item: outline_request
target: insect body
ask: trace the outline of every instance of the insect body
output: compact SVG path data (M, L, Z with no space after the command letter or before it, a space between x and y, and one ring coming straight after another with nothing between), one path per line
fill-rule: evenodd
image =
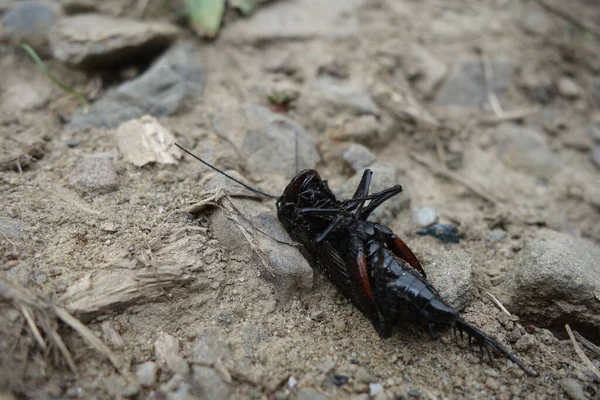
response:
M489 352L489 348L509 359L531 376L537 375L525 367L523 363L488 335L460 318L458 312L444 302L437 291L428 281L424 270L417 258L407 245L387 227L367 220L371 213L382 204L402 191L402 187L397 185L377 193L368 194L373 171L366 169L352 199L338 200L316 170L304 170L291 180L279 198L251 187L220 170L177 145L181 149L206 165L252 191L258 194L275 199L279 218L289 235L304 247L312 264L325 273L333 284L370 320L381 338L388 338L401 322L414 322L426 327L433 338L437 338L437 331L446 328L454 328L468 335L469 341L473 340Z
M381 338L387 338L401 322L416 322L427 328L432 338L437 338L437 330L451 327L465 333L479 345L503 355L518 365L528 374L534 376L519 360L488 335L461 319L458 312L444 302L434 287L430 284L420 263L408 246L386 226L366 220L370 214L385 201L400 193L403 189L399 185L368 195L372 172L366 169L352 199L339 201L314 169L302 171L291 181L277 201L278 217L292 238L302 244L310 256L312 264L322 270L343 294L371 321Z

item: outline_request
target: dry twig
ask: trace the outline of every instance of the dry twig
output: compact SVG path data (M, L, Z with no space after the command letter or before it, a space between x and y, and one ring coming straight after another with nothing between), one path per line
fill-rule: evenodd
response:
M489 292L484 290L484 291L492 300L499 309L504 312L507 316L511 317L512 316L511 314L504 306L494 295Z
M478 196L494 205L498 205L501 204L501 200L494 195L481 188L474 185L458 175L448 170L444 167L421 155L416 153L411 153L410 156L417 161L432 171L432 172L445 178L456 182L465 187Z
M600 381L600 373L598 370L581 348L577 342L569 325L566 323L565 327L573 345L575 351L584 364L595 376Z
M600 357L600 347L599 347L593 343L588 340L579 333L577 331L573 331L573 333L576 339L585 347L589 350L596 354L596 355Z

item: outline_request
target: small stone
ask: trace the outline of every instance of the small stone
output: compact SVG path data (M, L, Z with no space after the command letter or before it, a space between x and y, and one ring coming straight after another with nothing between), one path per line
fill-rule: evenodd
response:
M172 43L178 31L176 27L172 25L155 21L151 23L142 22L132 19L118 18L97 14L90 13L61 18L49 36L53 54L55 58L72 66L82 68L97 68L121 65L141 57L146 57L150 54L158 54Z
M529 34L543 36L548 34L552 27L552 22L538 4L527 4L526 2L524 11L521 15L521 26L524 31Z
M157 376L158 369L156 363L152 362L153 361L149 361L139 365L137 369L136 374L138 380L141 385L145 387L151 387L155 385Z
M84 191L91 192L106 193L117 190L118 186L118 177L112 162L112 156L108 153L96 153L87 157L80 161L75 169L75 174L70 180L71 184L75 185Z
M506 237L507 233L506 231L500 228L495 228L497 229L493 229L488 235L488 236L491 240L496 242L499 241L500 241Z
M302 389L298 391L297 396L297 400L328 400L328 397L323 394L320 393L313 389L308 388L306 389Z
M413 217L415 221L419 226L423 227L427 227L437 222L438 218L436 211L429 207L419 207L417 208L413 208Z
M452 243L459 243L462 238L462 236L459 232L458 228L452 224L435 224L427 228L416 231L415 233L421 236L431 236L436 238L447 244Z
M579 98L582 94L582 90L580 86L571 78L564 76L559 79L557 84L559 93L566 98L572 99Z
M140 383L134 381L127 384L122 391L122 395L126 398L130 398L136 396L140 391Z
M407 393L409 397L418 398L422 397L421 396L420 392L416 390L411 390Z
M68 148L75 148L79 146L81 142L79 139L74 138L70 138L64 141Z
M295 378L292 376L290 376L288 380L288 387L292 389L296 386L297 382Z
M527 335L522 335L513 346L516 351L523 352L528 350L535 346L536 340L534 335L530 334L525 334Z
M314 167L320 159L314 140L306 131L303 126L292 119L261 106L249 104L244 105L223 111L212 123L215 131L230 140L237 149L240 155L246 162L247 169L256 175L272 177L276 173L289 179L296 175L296 168L293 157L297 149L298 159L298 169L301 170ZM297 137L297 141L293 138Z
M2 216L0 216L0 231L10 239L16 239L20 237L22 233L23 229L23 225L21 220Z
M344 152L342 156L345 162L351 167L354 172L358 172L362 171L376 161L376 156L366 147L362 145L355 143L351 143L348 147Z
M165 367L174 372L181 375L187 375L189 372L189 366L186 360L181 357L179 353L180 352L180 348L179 340L172 336L166 333L161 333L155 343L155 351L157 362L163 367Z
M5 13L0 20L0 33L3 32L9 39L15 43L26 43L38 50L47 50L47 36L54 25L57 17L57 11L49 2L37 1L23 1L18 2Z
M340 129L333 130L331 136L333 140L346 140L366 144L373 144L378 142L380 132L378 123L375 117L370 115L362 116L355 120L349 122Z
M369 386L369 392L370 396L376 396L379 392L383 391L383 386L379 383L370 383Z
M144 117L126 122L119 126L115 133L118 149L127 161L139 167L143 166L149 163L168 164L177 164L182 155L181 150L174 145L175 139L172 133L160 124L156 118L146 115Z
M335 319L334 318L333 324L335 329L341 332L345 331L346 327L346 324L344 320L339 318Z
M498 380L492 377L488 377L485 382L486 386L493 390L497 390L500 386L500 384Z
M315 87L317 91L323 98L334 106L342 109L346 109L354 112L358 114L370 114L376 116L380 116L380 110L369 93L364 89L349 82L343 81L325 75L318 78Z
M441 251L434 255L433 259L427 260L427 264L424 267L431 282L438 291L444 301L457 310L461 311L470 303L471 295L474 288L472 273L472 263L470 255L462 250L451 250L449 251Z
M201 96L204 86L205 73L201 68L199 56L191 42L186 42L172 48L166 52L141 75L133 80L125 82L108 92L90 106L89 110L86 114L78 113L71 116L71 120L67 125L68 129L75 130L87 127L104 128L115 128L124 122L148 115L158 117L172 114L181 108L187 98Z
M536 238L526 245L520 253L514 270L509 274L501 291L505 298L500 299L508 309L519 310L519 316L527 319L539 327L555 326L556 323L589 326L600 326L600 303L594 297L594 293L600 290L600 247L591 241L552 231L545 230L539 232Z
M367 384L377 382L379 379L375 376L370 373L366 368L362 367L360 368L359 368L355 376L356 381Z
M193 366L193 378L200 389L201 393L200 398L204 399L219 400L224 400L229 398L230 394L230 388L218 375L213 368L202 366Z
M573 400L583 400L587 399L587 397L580 382L573 378L563 378L560 382L560 384L566 394Z

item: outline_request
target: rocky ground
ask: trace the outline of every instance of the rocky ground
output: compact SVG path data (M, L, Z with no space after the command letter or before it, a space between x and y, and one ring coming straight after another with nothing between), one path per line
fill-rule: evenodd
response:
M600 335L600 9L594 0L465 1L353 0L338 1L282 0L267 4L246 18L229 9L217 40L198 38L183 22L176 2L63 0L59 2L0 2L0 295L0 398L84 398L219 399L232 398L517 399L599 399ZM408 324L389 339L380 339L368 321L302 258L275 217L273 202L255 197L170 145L175 141L241 179L278 196L299 168L316 167L340 196L350 196L366 166L374 171L373 191L399 183L406 189L372 216L402 236L420 258L435 287L472 323L491 334L540 375L534 379L500 357L491 363L450 333L433 342L423 330ZM15 41L33 45L54 75L83 94L92 104L85 110L75 98L50 83Z

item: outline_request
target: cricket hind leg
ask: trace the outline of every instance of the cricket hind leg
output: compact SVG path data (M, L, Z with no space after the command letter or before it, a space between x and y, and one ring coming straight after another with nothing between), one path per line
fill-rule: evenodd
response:
M460 319L455 322L456 327L461 333L461 338L463 332L467 334L469 338L469 345L472 340L480 346L480 348L485 348L491 363L492 361L489 349L505 357L517 365L528 375L534 377L538 376L537 373L527 368L523 363L523 362L507 350L499 343L494 339L482 331L475 327Z
M377 231L384 239L387 246L394 255L408 263L413 268L419 272L423 277L427 279L426 274L418 259L405 242L390 229L380 224L374 224Z

